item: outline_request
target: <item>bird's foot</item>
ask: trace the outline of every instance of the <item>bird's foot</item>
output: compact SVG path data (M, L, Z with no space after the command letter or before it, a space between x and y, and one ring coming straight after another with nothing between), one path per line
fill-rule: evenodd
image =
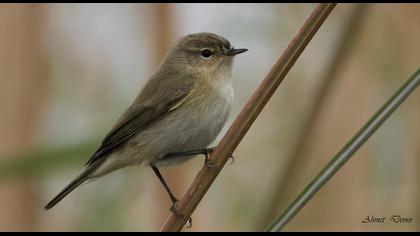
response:
M208 152L203 153L205 156L205 165L211 168L213 168L217 167L217 165L213 163L209 160L209 154L210 154L215 150L215 146L214 148L210 148L206 150ZM236 159L232 156L234 155L230 155L229 159L231 160L230 164L233 164L235 160Z
M186 228L191 228L192 226L192 219L190 216L189 219L187 221L186 226L187 224Z
M177 206L177 204L178 200L177 200L175 201L174 201L172 205L169 210L170 210L171 213L179 215L176 210Z
M209 160L209 155L215 151L216 147L211 147L213 148L207 148L189 151L188 151L173 153L168 154L161 158L163 160L165 160L178 157L192 155L196 155L201 154L205 156L205 161L204 163L207 167L212 168L218 167L217 166L217 165ZM229 164L233 164L235 160L232 154L229 158L230 160L231 158L231 163Z
M176 215L183 216L185 216L177 212L176 207L177 209L177 204L178 200L174 201L170 209L170 212ZM192 217L189 217L186 223L187 227L186 225L186 228L191 228L192 226Z
M205 155L205 159L204 163L207 167L211 168L215 168L217 165L213 163L209 160L209 156L215 149L215 147L213 148L206 149L204 153L203 154Z
M232 154L229 158L231 160L230 164L233 164L235 161L235 159Z

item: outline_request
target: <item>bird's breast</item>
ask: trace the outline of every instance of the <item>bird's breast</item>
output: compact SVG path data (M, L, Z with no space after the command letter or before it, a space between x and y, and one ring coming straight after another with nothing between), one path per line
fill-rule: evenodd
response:
M184 109L188 110L189 118L193 121L189 124L195 124L197 127L212 130L219 130L226 120L230 110L234 94L232 85L229 80L225 80L220 78L212 81L207 81L202 84L198 84L196 88L191 95L191 99L185 104Z
M234 94L233 88L231 83L229 82L231 81L227 81L223 80L225 81L217 81L215 85L214 85L216 90L221 98L225 100L227 104L231 104L233 100Z

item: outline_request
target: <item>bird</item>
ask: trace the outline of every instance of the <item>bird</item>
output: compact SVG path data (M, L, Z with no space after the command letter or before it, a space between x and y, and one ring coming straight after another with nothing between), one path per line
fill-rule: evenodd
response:
M116 170L129 166L142 166L151 167L167 192L172 203L171 211L175 211L177 199L170 189L160 172L159 168L181 164L200 154L204 154L206 158L206 164L210 165L207 161L208 156L215 148L207 148L216 138L225 124L231 109L234 94L231 79L234 56L249 50L244 48L235 49L227 39L214 33L202 32L185 35L180 38L173 47L169 49L160 65L147 81L134 100L123 113L95 151L86 162L84 170L48 203L43 209L49 210L80 185L88 180L93 180Z

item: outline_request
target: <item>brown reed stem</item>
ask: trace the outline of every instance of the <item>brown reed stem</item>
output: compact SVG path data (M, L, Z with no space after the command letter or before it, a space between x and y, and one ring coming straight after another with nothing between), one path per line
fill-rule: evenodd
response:
M265 78L241 111L227 132L222 139L214 152L208 159L215 167L211 167L204 165L187 191L177 205L177 214L171 214L160 230L166 232L177 231L181 231L183 227L227 161L246 133L250 127L292 67L307 45L336 5L335 3L321 3L316 6L312 13L307 19L281 56L273 66Z

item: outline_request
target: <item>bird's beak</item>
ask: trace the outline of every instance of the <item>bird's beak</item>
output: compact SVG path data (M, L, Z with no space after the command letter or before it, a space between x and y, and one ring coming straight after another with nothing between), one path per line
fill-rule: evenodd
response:
M248 49L236 49L232 48L228 50L227 50L225 54L229 56L233 56L244 52L248 51Z

